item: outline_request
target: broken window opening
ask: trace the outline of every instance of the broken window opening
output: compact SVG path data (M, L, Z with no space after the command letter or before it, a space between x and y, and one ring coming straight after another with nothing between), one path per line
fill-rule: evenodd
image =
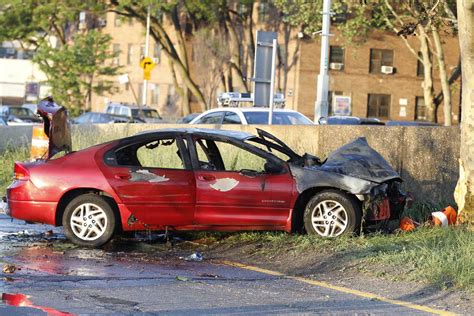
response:
M187 169L185 161L183 161L183 156L181 152L183 150L187 151L187 147L186 140L183 140L184 149L180 149L179 141L174 138L163 138L165 139L152 140L145 143L133 144L117 150L115 154L116 158L116 164L122 166L130 166L155 169L175 169L182 170Z

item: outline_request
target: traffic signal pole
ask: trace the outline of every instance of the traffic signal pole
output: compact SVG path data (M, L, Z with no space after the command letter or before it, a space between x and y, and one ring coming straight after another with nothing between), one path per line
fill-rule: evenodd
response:
M330 32L331 4L331 0L324 0L323 6L322 19L321 44L320 72L318 76L317 83L317 92L315 106L314 118L314 122L317 123L321 117L328 117L328 101L329 79L328 71L329 65L329 37L331 36Z
M150 6L148 6L147 13L146 32L145 44L145 48L144 57L149 57L149 47L150 27ZM145 79L144 78L142 94L142 98L141 102L144 107L147 103L148 82L148 81L149 80Z

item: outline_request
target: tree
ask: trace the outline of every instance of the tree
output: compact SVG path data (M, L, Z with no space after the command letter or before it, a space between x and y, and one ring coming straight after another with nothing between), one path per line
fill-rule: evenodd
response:
M33 60L39 64L40 68L46 75L54 97L59 104L65 105L70 109L73 114L77 114L81 110L91 110L92 92L101 95L107 92L114 92L114 81L110 78L116 75L120 67L115 65L111 62L114 57L116 57L116 53L110 51L111 38L107 35L105 35L96 30L92 30L84 33L78 33L73 36L71 41L57 48L47 44L40 45Z
M232 0L182 0L162 1L150 0L144 1L122 0L110 0L108 10L129 18L134 18L145 26L147 8L151 7L151 35L155 41L161 44L164 54L168 57L175 85L178 93L182 96L185 103L183 114L188 113L190 109L188 103L188 91L203 111L211 107L215 99L212 95L216 92L215 76L212 75L212 89L208 89L210 82L205 82L206 88L202 86L202 75L196 72L208 70L200 68L197 64L190 66L190 60L203 53L197 52L193 41L200 31L208 32L221 41L219 50L212 49L205 52L206 58L212 58L212 66L220 65L222 73L219 79L219 88L228 91L249 91L250 83L247 79L252 72L255 46L254 41L254 28L257 23L253 9L255 1L249 0L236 1ZM270 2L266 2L272 11L267 17L266 29L279 31L283 29L285 33L285 42L290 40L289 35L293 27L280 17L284 14ZM283 75L283 79L279 83L285 90L287 74L295 64L295 52L289 52L285 43L280 51L279 75ZM178 78L184 85L179 85Z
M0 40L18 40L24 48L36 51L34 62L38 63L47 77L55 98L58 102L76 112L80 109L89 108L92 92L99 93L110 92L113 88L112 82L106 77L116 75L119 68L110 64L114 54L109 52L110 46L110 38L102 34L97 30L79 30L79 12L86 12L91 18L91 27L105 9L98 1L86 0L51 0L47 1L27 0L16 0L10 1L0 0Z
M463 214L472 229L474 222L474 0L457 0L457 10L459 30L459 37L461 54L462 76L462 110L461 133L460 162L460 175L455 192L455 198L459 208L459 212Z

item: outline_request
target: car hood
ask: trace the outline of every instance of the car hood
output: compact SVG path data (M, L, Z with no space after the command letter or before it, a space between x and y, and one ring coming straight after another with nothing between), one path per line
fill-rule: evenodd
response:
M71 141L71 136L69 123L67 117L67 113L66 108L55 103L52 97L47 97L39 102L37 112L43 118L44 124L44 131L49 139L49 145L47 159L49 159L59 152L63 151L70 152L72 148Z
M317 169L322 171L331 172L352 177L374 182L381 183L389 180L396 179L401 180L399 175L377 151L370 147L365 138L361 137L350 143L343 146L331 153L329 155L325 162L321 166L307 167L310 169Z

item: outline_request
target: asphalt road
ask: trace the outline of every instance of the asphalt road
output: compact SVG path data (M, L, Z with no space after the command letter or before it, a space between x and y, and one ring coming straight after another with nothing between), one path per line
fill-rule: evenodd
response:
M136 314L140 313L159 314L315 314L327 313L340 315L365 314L422 314L426 312L411 308L302 282L292 278L244 269L204 259L200 262L188 262L178 258L156 258L152 260L143 255L142 250L166 251L164 247L149 244L139 240L132 240L107 250L94 250L77 248L68 243L57 228L46 238L43 234L51 228L43 225L27 225L16 221L12 222L4 215L0 215L0 260L21 269L9 274L3 273L0 287L3 294L0 315L35 315L71 313L76 314Z

